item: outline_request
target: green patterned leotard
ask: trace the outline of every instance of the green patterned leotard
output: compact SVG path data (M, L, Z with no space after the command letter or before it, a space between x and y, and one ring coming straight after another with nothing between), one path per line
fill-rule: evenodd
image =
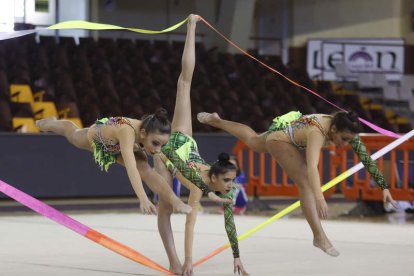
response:
M113 125L118 126L124 124L128 125L134 129L129 119L122 117L112 117L108 118L103 118L95 121L95 126L98 130L96 134L93 138L92 146L94 159L96 163L100 166L101 170L105 170L107 172L110 165L116 162L117 158L121 153L120 144L117 142L107 139L103 137L101 131L101 127L107 125Z
M193 138L180 132L172 132L166 145L162 149L162 153L169 159L164 163L173 175L178 171L188 180L198 187L203 193L205 195L212 191L204 181L201 176L200 171L197 166L197 164L201 164L209 166L207 162L199 155L197 144ZM239 253L236 227L234 221L232 206L231 204L225 204L224 209L225 229L232 248L234 258L239 258ZM224 195L218 195L223 198L233 199L233 190Z
M318 128L325 137L327 137L326 133L317 119L314 115L303 115L298 111L292 111L286 114L275 118L272 123L267 132L269 134L275 131L282 131L287 134L291 141L298 149L302 149L306 148L306 145L301 145L297 144L294 138L294 133L296 129L301 128L314 126ZM356 135L353 140L349 143L354 152L356 153L366 169L374 179L376 183L380 188L384 190L389 188L388 184L386 183L382 174L379 170L375 161L367 154L366 147L358 135Z

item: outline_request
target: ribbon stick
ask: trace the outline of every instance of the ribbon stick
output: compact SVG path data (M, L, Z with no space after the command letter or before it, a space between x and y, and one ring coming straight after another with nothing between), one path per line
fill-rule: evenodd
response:
M0 180L0 191L41 215L46 217L83 236L123 256L143 265L158 271L171 275L173 274L165 268L135 250L124 245L98 232L62 213L50 206L40 201Z
M0 40L4 40L18 37L38 32L45 30L56 30L73 29L96 30L125 30L145 34L158 34L170 32L178 28L188 21L188 17L182 21L166 29L158 31L150 30L135 28L130 28L113 25L107 24L96 23L85 21L67 21L58 23L50 26L46 28L42 28L31 30L25 30L10 32L0 32Z
M240 241L251 235L256 232L263 228L272 222L275 221L288 214L300 206L300 201L296 201L296 202L287 207L272 217L238 237L239 242ZM329 189L341 182L358 171L365 166L360 162L322 186L321 190L324 192ZM371 156L372 159L375 160L381 157L404 142L411 138L414 134L414 130L411 131L384 147ZM230 247L230 243L227 243L212 252L206 256L202 258L193 264L194 267L199 265L205 262Z
M208 22L200 16L200 19L209 27L218 34L230 44L244 54L276 74L287 80L289 82L296 86L301 88L309 92L323 100L333 106L340 110L345 111L346 110L323 97L316 92L296 82L289 78L270 66L261 61L252 55L232 41L225 36L215 28ZM359 118L360 121L368 126L377 132L387 136L397 138L401 136L388 130L382 128L363 119Z

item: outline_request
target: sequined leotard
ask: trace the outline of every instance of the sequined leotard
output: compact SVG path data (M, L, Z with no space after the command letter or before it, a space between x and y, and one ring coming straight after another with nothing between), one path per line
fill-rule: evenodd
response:
M120 151L121 151L119 142L116 142L109 139L104 138L101 131L102 126L109 126L126 124L127 125L134 129L131 122L128 118L120 117L109 117L100 119L95 122L95 127L97 128L97 132L93 137L93 142L92 144L94 160L100 166L101 170L108 171L110 165L116 162L117 157L121 154Z
M328 137L326 131L325 131L315 115L303 115L297 111L292 111L284 115L275 118L272 124L269 128L266 134L268 136L277 131L281 131L289 137L291 143L299 149L303 149L306 148L306 144L299 144L295 139L295 132L296 130L314 126L318 128L324 136L326 141L328 141ZM371 174L378 186L382 189L388 189L389 187L387 183L386 183L382 174L379 170L375 161L367 154L366 148L359 135L356 135L353 140L349 142L350 145L353 150L358 156L368 172Z

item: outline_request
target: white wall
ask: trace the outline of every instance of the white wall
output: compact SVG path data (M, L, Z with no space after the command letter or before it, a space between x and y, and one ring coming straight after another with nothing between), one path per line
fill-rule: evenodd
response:
M191 0L172 1L166 0L135 1L125 0L116 0L113 9L104 5L105 0L99 0L98 6L99 6L98 14L99 22L104 23L117 25L125 27L130 27L146 29L159 30L169 27L183 20L191 13L195 13L195 2ZM165 39L169 35L144 35L128 32L123 32L105 31L103 32L99 32L98 36L105 37L111 36L120 37L126 37L152 39ZM185 26L183 26L175 32L185 33L186 31Z
M58 11L59 16L58 17L58 22L73 20L82 20L89 21L89 0L59 0ZM59 36L70 36L79 37L79 36L83 37L89 35L89 31L83 30L59 30Z
M25 17L25 22L36 25L42 25L47 26L52 25L56 23L56 4L58 7L58 16L57 21L59 22L71 20L89 20L89 0L58 0L58 5L56 0L49 0L49 8L48 12L35 12L35 0L26 0ZM81 36L88 36L90 31L80 30L60 30L58 31L41 31L39 35L53 35L58 34L62 36L72 36L76 37Z
M401 5L401 0L337 0L333 1L329 0L293 0L292 37L292 46L304 46L308 38L342 38L346 37L350 38L397 38L401 37L400 21Z
M251 46L258 48L260 54L267 54L280 55L284 56L284 59L287 59L287 53L282 52L284 45L289 45L289 16L290 0L280 0L276 1L272 0L258 0L256 4L255 13L255 20L254 29L252 32L252 36L264 38L273 38L279 40L267 40L267 39L255 41L251 41Z
M279 37L283 39L283 44L293 46L304 46L308 38L404 38L410 44L414 44L414 34L411 27L411 13L414 9L414 0L284 0L256 0L255 15L251 28L243 35L259 37ZM172 25L184 19L191 13L197 13L203 16L220 30L226 33L226 27L222 27L217 20L221 18L219 4L226 2L207 0L114 0L114 6L105 6L105 0L60 0L59 10L60 16L58 21L73 20L91 20L97 22L124 26L158 30ZM26 22L41 25L50 25L55 23L55 8L56 0L49 0L50 5L48 13L34 12L34 0L26 0ZM106 37L110 36L139 38L184 40L185 25L174 34L158 35L141 35L129 32L100 31L99 36ZM198 34L203 34L208 45L212 46L220 41L217 34L201 23ZM267 53L274 51L278 47L268 42L255 43L250 41L248 47L257 46ZM58 31L63 35L88 35L88 31ZM92 10L94 17L90 17L89 5L96 6L97 10ZM225 13L224 18L231 20L232 15ZM229 33L235 28L230 26Z
M28 23L36 25L51 25L55 23L56 15L55 11L56 9L56 0L49 0L49 8L48 12L36 12L35 9L35 0L26 0L26 7L25 11L26 23Z

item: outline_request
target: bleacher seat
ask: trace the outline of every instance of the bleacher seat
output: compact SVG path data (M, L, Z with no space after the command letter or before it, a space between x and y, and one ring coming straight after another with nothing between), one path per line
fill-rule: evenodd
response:
M13 117L29 117L33 118L33 111L31 103L24 103L14 102L10 102L10 106L12 113Z
M59 38L41 36L39 44L16 43L12 40L4 42L9 46L0 46L0 99L8 102L13 117L21 117L40 118L55 116L73 121L78 125L90 126L99 117L121 115L138 118L143 114L153 112L156 106L164 106L171 114L174 108L176 83L181 67L181 57L184 41L162 41L140 40L101 38L97 41L92 38L79 38L79 45L74 44L73 38ZM199 111L217 111L225 118L249 124L260 121L262 125L254 124L258 131L264 131L275 116L294 109L300 109L306 113L330 113L336 110L315 97L302 94L304 101L296 102L292 95L301 93L298 88L279 78L242 54L221 53L216 49L205 50L204 45L197 42L197 64L192 87L192 109ZM303 70L284 66L279 56L260 56L255 52L259 59L263 60L301 84L314 90L330 101L347 109L354 109L365 118L370 119L372 109L377 110L383 106L377 107L373 100L362 100L354 83L312 82ZM361 74L360 87L376 90L375 86L385 86L371 74ZM356 77L353 73L341 68L345 64L336 64L337 74L344 77ZM219 131L221 130L195 123L194 131ZM385 99L395 99L395 91L388 92L385 88ZM410 83L408 78L401 86L409 87ZM409 98L413 85L403 97ZM391 120L389 116L384 114L384 120ZM414 109L414 98L410 104ZM1 52L2 48L7 49L7 57L5 51ZM247 115L243 110L251 110Z
M15 102L26 103L32 103L34 102L34 98L31 89L29 85L17 84L11 84L10 87L10 97L11 101Z
M35 119L40 119L50 117L52 116L57 118L58 117L58 113L55 105L54 102L33 102L32 105L33 110Z
M59 119L65 119L71 121L77 125L78 127L83 128L83 124L80 118L79 111L75 102L71 102L67 103L60 103L57 105L58 109L59 109L58 114Z
M33 118L25 117L13 117L12 122L13 128L16 132L27 133L39 133L40 131L36 126Z

